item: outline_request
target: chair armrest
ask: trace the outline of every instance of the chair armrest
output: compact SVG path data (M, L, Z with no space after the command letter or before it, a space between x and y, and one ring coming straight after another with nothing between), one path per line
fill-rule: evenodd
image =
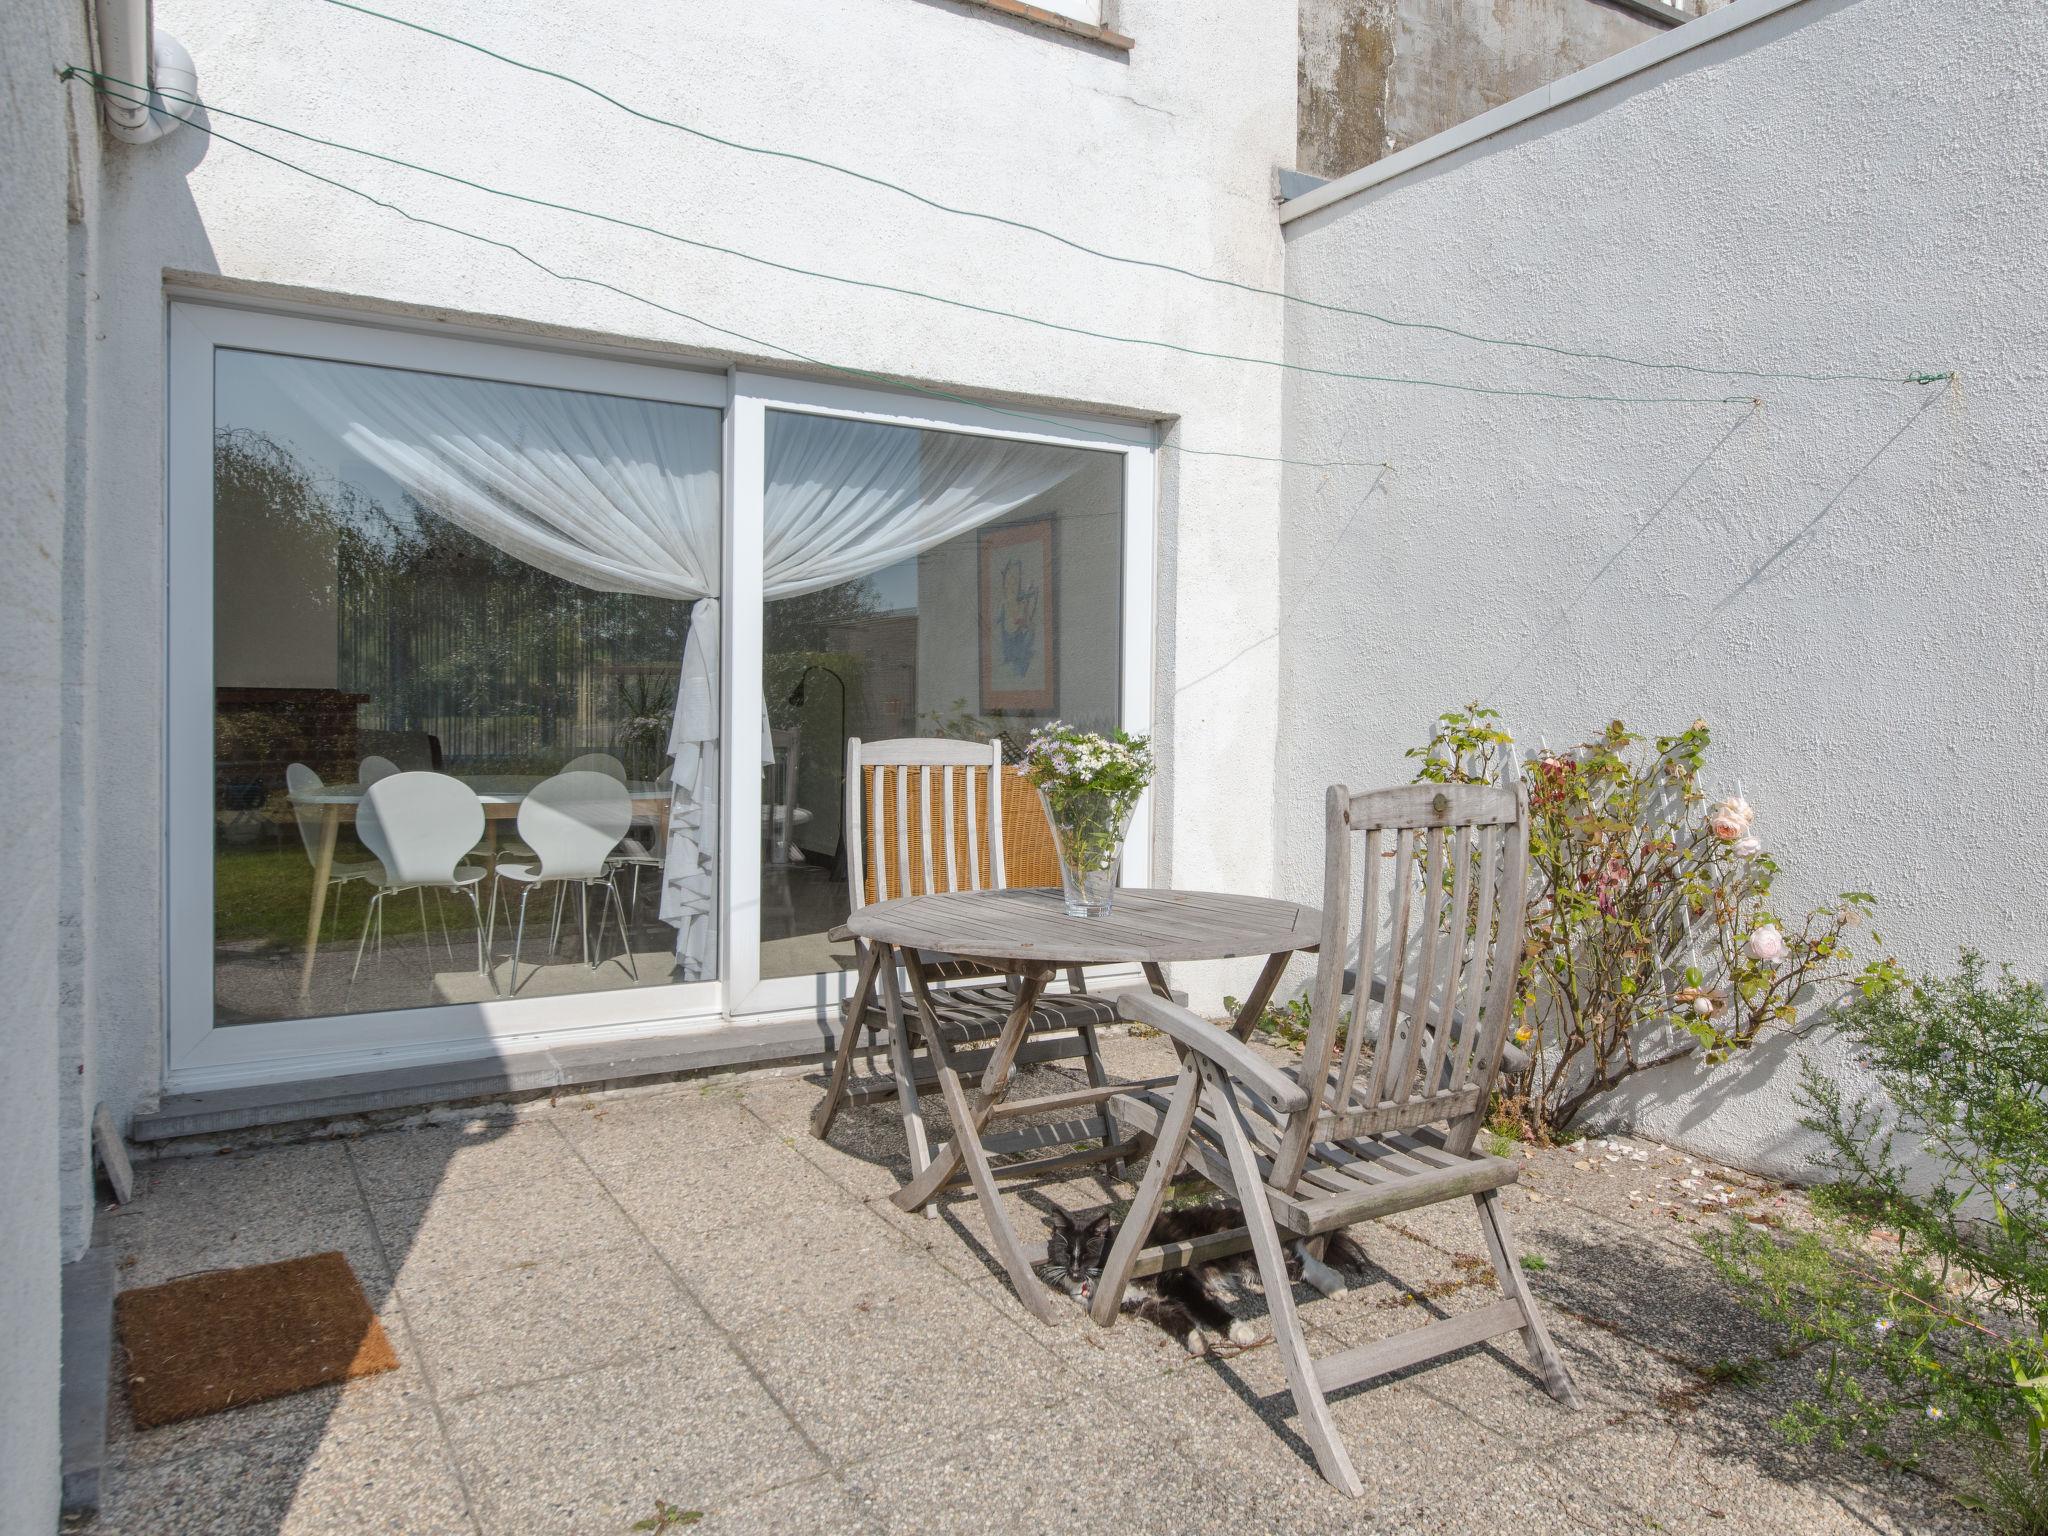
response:
M1301 1110L1309 1104L1309 1096L1295 1079L1273 1066L1225 1028L1209 1022L1179 1004L1144 989L1133 988L1116 991L1120 1017L1154 1027L1213 1062L1284 1113Z

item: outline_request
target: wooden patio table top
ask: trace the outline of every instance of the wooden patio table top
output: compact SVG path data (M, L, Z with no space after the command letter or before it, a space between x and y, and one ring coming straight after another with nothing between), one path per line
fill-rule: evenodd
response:
M1034 962L1048 965L1145 964L1290 953L1315 946L1321 920L1318 910L1275 899L1215 892L1132 888L1116 890L1110 913L1088 918L1069 916L1057 889L1016 889L935 893L872 903L852 915L846 926L854 936L872 942L998 962Z

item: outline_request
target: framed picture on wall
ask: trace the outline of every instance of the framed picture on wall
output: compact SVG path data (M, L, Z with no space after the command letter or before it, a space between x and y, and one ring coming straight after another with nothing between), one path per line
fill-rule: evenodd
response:
M1054 601L1055 522L1049 516L985 529L979 539L981 709L985 711L1051 712L1057 705L1057 664Z

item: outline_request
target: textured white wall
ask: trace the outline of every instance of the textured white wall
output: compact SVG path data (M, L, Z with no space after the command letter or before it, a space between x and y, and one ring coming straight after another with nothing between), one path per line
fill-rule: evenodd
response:
M1129 0L1118 19L1139 45L1127 56L973 10L918 0L742 0L592 11L468 0L406 11L734 138L825 155L957 201L1080 233L1106 247L1277 287L1284 257L1270 198L1272 170L1292 156L1294 32L1262 9ZM1013 230L965 222L801 165L742 156L626 117L579 93L340 8L265 0L160 0L157 21L189 47L209 102L501 184L797 262L1194 346L1276 357L1283 342L1279 305L1079 255ZM90 575L99 771L86 789L101 826L155 827L161 773L163 299L156 282L165 271L420 312L499 317L512 334L579 331L724 359L750 349L620 297L551 280L511 256L415 225L187 130L151 147L122 150L109 190L106 334L133 371L106 385L91 446L110 533ZM1212 449L1277 454L1281 390L1274 372L1101 343L803 279L447 186L221 119L216 126L422 212L525 244L543 259L825 359L964 388L1176 418L1175 440ZM1244 883L1271 868L1271 819L1241 809L1269 796L1271 754L1236 750L1228 780L1208 768L1229 744L1269 742L1276 724L1277 471L1268 464L1166 454L1162 472L1158 731L1185 770L1160 786L1160 874L1188 884ZM95 972L106 1098L125 1110L153 1094L161 1078L160 895L156 839L135 835L96 862Z
M1912 966L1944 966L1964 942L2038 975L2048 955L2048 798L2042 795L2048 460L2048 198L2048 12L2025 0L1811 0L1288 226L1290 283L1299 294L1490 333L1643 356L1816 370L1961 371L1959 390L1717 379L1516 353L1304 310L1291 319L1292 355L1325 366L1587 392L1764 395L1763 408L1545 403L1298 378L1287 397L1290 451L1391 459L1396 468L1372 489L1360 474L1290 473L1283 540L1282 722L1277 843L1284 886L1314 888L1323 785L1400 782L1436 711L1475 696L1504 709L1525 737L1568 743L1615 714L1655 730L1703 716L1715 726L1714 779L1744 784L1784 870L1787 907L1848 887L1874 890L1888 943ZM1704 1083L1682 1070L1640 1083L1625 1108L1643 1128L1748 1166L1797 1173L1811 1155L1790 1101L1798 1052L1778 1045Z
M0 813L0 967L8 1002L0 1012L0 1060L6 1063L7 1093L0 1121L0 1395L0 1507L7 1529L39 1533L55 1529L60 1482L57 1423L60 1235L60 1138L76 1119L77 1073L59 1075L70 1051L60 1045L59 934L66 818L60 805L65 727L64 600L68 556L66 401L74 367L69 331L74 195L68 103L52 79L76 27L73 7L49 0L0 7L0 165L5 165L5 216L0 222L0 476L0 691L7 713L0 735L0 781L9 786ZM92 157L92 124L85 122L82 158Z

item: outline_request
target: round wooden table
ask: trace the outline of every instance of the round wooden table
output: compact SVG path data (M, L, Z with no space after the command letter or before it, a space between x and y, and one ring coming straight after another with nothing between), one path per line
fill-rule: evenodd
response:
M1111 913L1095 917L1069 917L1058 890L1028 889L935 893L874 903L852 914L846 930L871 947L880 963L894 962L906 971L920 1029L938 1060L940 1083L956 1133L929 1165L891 1198L904 1210L917 1210L939 1194L964 1164L987 1217L991 1235L1021 1301L1046 1322L1054 1319L1045 1290L996 1193L994 1168L981 1141L1007 1087L1017 1052L1045 984L1064 967L1136 963L1155 992L1168 996L1163 964L1264 955L1266 964L1233 1023L1239 1039L1248 1038L1291 956L1316 948L1322 920L1318 910L1289 902L1226 893L1133 888L1116 891ZM1018 978L1015 1001L971 1100L947 1058L924 965L931 953L967 960L1007 971ZM1060 1109L1101 1102L1132 1085L1112 1085L1056 1095ZM870 964L862 973L848 1019L858 1019L876 968ZM1005 1114L1029 1113L1028 1104L1014 1104Z

